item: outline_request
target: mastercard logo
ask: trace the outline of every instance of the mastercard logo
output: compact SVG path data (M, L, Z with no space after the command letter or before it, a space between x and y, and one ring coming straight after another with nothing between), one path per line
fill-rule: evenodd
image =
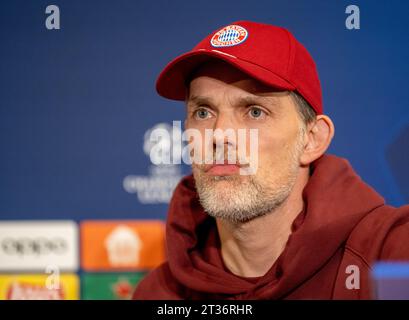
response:
M214 34L210 42L213 47L227 47L234 46L240 44L245 41L248 36L248 33L246 29L240 26L236 25L230 25L223 28Z

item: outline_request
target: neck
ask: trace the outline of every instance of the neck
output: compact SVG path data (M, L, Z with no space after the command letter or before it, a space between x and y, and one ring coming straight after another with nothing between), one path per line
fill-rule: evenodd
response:
M221 253L225 265L233 274L244 277L259 277L265 275L283 251L290 235L292 223L303 208L302 192L308 180L308 170L301 169L299 176L289 196L283 204L272 212L244 223L234 223L229 221L218 219L216 221L221 243Z

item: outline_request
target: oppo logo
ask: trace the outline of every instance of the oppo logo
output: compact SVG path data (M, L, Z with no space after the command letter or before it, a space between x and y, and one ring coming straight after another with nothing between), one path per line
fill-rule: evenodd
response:
M52 238L36 237L38 238L4 238L1 243L1 249L5 254L10 255L36 255L59 254L63 254L67 252L68 246L66 240L58 237Z

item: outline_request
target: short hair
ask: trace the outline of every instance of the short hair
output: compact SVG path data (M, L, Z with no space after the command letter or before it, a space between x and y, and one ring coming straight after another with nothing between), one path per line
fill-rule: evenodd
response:
M290 91L290 95L291 95L297 107L297 110L302 121L303 121L305 125L307 125L316 120L317 115L315 111L311 106L300 94L295 91Z

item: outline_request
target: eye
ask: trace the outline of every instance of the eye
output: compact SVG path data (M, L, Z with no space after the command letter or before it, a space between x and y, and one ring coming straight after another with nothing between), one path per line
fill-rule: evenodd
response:
M194 116L198 119L207 119L210 115L209 111L208 110L204 108L201 108L199 109L194 112Z
M265 115L265 113L261 108L257 107L251 107L248 112L251 118L256 119L258 119Z

